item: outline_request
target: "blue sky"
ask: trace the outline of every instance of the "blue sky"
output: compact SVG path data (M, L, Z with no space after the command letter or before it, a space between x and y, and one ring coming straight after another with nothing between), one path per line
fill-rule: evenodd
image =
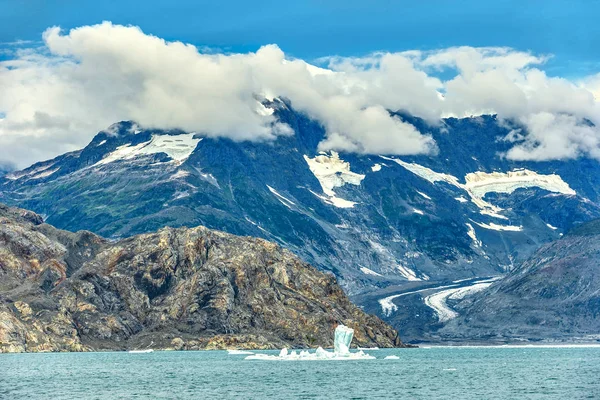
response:
M177 2L156 0L134 1L28 0L24 1L0 0L0 42L12 42L18 40L39 40L43 31L50 26L58 25L66 29L110 20L114 23L139 25L145 32L167 39L217 47L236 52L254 50L263 44L276 43L288 54L309 60L328 55L361 55L378 50L434 49L460 45L479 46L506 46L555 56L545 68L548 74L575 77L599 71L600 61L600 2L595 0L545 1L474 0L390 1L381 0L363 1L346 0L312 1L194 1L186 0Z

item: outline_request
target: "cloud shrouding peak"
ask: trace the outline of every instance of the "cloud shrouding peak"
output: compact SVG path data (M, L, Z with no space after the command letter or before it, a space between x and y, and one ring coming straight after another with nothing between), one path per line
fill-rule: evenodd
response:
M320 121L327 130L327 138L320 144L321 148L376 154L417 154L435 151L435 144L429 135L418 132L412 125L390 115L387 110L403 110L423 118L435 126L443 116L462 116L497 113L499 117L517 121L527 128L512 136L522 138L506 156L513 158L537 160L571 158L583 155L599 157L600 132L584 120L600 123L600 111L593 94L597 79L582 80L582 84L547 76L540 68L547 58L504 48L476 48L464 47L426 52L378 53L358 58L333 57L319 62L327 64L327 68L320 68L298 59L290 59L275 45L264 46L252 54L204 54L192 45L166 41L144 33L139 28L105 24L81 27L64 34L59 28L50 28L43 34L43 47L16 50L11 58L0 63L0 148L11 150L0 154L0 162L22 166L84 146L94 133L119 120L135 120L146 127L176 128L240 140L269 140L292 132L268 113L260 112L256 95L288 97L295 108Z

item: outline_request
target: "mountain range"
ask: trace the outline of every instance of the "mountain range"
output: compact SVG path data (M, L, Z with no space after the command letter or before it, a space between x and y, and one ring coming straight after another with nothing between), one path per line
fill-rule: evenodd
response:
M364 155L347 152L323 151L319 145L326 137L322 124L295 110L289 101L277 98L256 103L257 112L273 114L279 122L289 125L294 134L281 136L273 141L251 142L209 137L201 133L145 128L131 121L119 122L98 133L85 148L0 177L0 202L37 211L48 224L71 231L88 230L114 241L167 227L192 227L200 225L234 234L264 238L292 251L305 261L334 274L345 291L360 306L394 324L409 339L419 339L425 331L440 328L438 311L424 300L426 296L407 296L407 292L432 291L465 282L476 286L511 272L538 250L580 224L600 217L600 164L594 159L522 162L508 159L504 154L520 140L513 133L523 127L492 115L458 119L448 117L435 126L405 113L393 113L432 137L437 145L436 154L411 156L389 155ZM399 296L406 301L399 308Z

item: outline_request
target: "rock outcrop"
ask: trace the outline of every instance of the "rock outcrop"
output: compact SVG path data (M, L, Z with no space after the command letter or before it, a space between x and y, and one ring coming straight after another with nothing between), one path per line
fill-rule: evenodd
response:
M176 229L170 228L117 241L110 241L85 231L74 233L59 230L44 223L40 215L24 210L0 205L0 352L77 351L144 348L197 349L305 347L332 346L335 326L342 323L355 329L354 345L389 347L402 345L397 332L376 317L366 314L352 304L332 276L320 272L277 245L262 239L235 236L201 227Z
M448 324L437 333L445 340L492 341L508 342L521 341L540 341L595 342L600 341L600 220L595 220L575 228L559 240L545 246L504 278L485 290L456 305L462 315Z

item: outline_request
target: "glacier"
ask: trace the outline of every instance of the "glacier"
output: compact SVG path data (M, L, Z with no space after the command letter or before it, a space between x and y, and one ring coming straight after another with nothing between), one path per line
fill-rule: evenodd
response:
M484 200L487 193L502 193L511 194L518 189L536 187L551 192L569 196L573 196L577 194L558 174L543 175L536 172L521 168L506 172L488 172L478 171L466 174L464 178L465 183L460 183L459 179L453 175L437 172L427 167L414 163L408 163L395 158L379 156L383 159L394 162L416 175L434 184L438 182L445 182L466 192L472 201L480 210L481 214L501 219L508 219L499 213L503 209ZM478 224L486 229L519 231L519 227L493 227L489 225L485 226ZM454 198L461 203L468 201L463 196Z

